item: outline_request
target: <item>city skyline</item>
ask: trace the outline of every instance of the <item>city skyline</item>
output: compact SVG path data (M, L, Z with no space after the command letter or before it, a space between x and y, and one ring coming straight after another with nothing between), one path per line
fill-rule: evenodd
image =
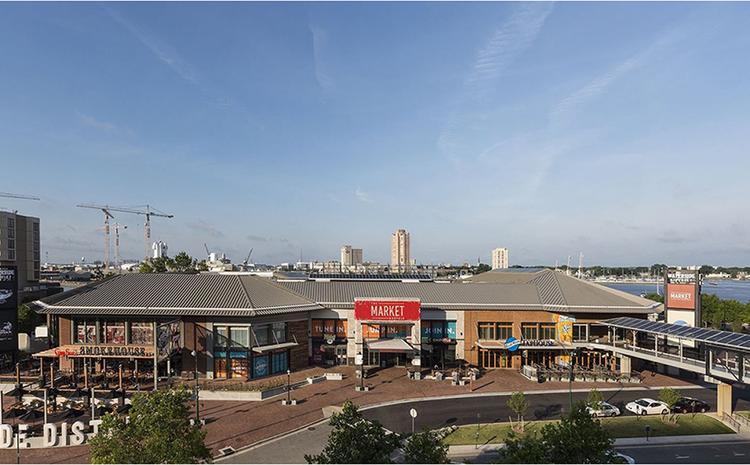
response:
M750 262L750 219L743 215L749 159L744 156L750 64L741 58L750 43L750 5L742 4L420 4L107 4L1 4L0 45L8 72L0 75L0 131L4 168L13 175L4 181L3 191L40 196L41 202L1 199L0 207L40 218L42 261L102 260L101 214L74 207L85 201L121 206L150 204L176 217L152 220L152 239L202 258L203 244L240 262L252 247L254 261L269 263L337 259L341 244L356 243L371 261L389 263L389 235L399 227L414 235L410 255L422 263L485 261L499 236L513 254L513 265L555 264L583 251L587 264L626 265L665 263L744 265ZM129 226L121 235L122 257L142 257L142 217L122 214L116 220Z

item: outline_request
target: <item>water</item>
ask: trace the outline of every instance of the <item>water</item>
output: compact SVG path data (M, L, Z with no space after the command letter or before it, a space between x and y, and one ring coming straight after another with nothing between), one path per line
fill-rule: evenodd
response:
M717 285L711 285L705 280L702 287L702 294L713 294L723 299L733 299L745 303L750 302L750 280L744 281L720 280L714 281ZM652 293L656 293L656 285L653 283L648 284L638 283L606 283L607 286L636 295ZM663 285L660 285L660 292L663 296Z

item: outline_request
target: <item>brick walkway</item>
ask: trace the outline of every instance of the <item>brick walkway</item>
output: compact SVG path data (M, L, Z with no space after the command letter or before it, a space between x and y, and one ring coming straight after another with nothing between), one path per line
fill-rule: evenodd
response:
M282 396L259 402L201 401L201 416L208 419L206 443L215 453L222 447L231 446L237 449L314 422L323 418L322 408L333 405L340 405L348 399L361 406L403 399L450 395L515 391L534 391L568 389L568 382L548 382L541 384L529 381L515 371L505 370L490 371L475 383L471 392L469 386L452 386L449 381L419 380L408 380L404 368L393 368L379 371L366 380L373 390L366 392L355 392L354 367L341 367L337 370L345 375L344 381L326 381L293 391L292 397L298 400L298 406L281 406ZM87 446L65 448L26 450L21 453L22 463L79 463L88 461ZM689 381L673 378L659 374L651 376L650 372L645 376L643 384L624 385L650 387L692 385ZM613 388L619 385L611 383L577 383L573 384L574 389ZM15 451L3 450L0 454L0 463L15 463Z

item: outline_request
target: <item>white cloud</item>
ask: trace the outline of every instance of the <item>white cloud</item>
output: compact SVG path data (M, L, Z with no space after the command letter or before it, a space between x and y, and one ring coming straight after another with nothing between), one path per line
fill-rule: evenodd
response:
M364 191L359 187L358 186L355 190L355 197L360 201L366 203L373 203L373 201L368 193Z
M325 67L323 63L323 55L328 43L328 32L319 26L310 25L309 27L312 37L313 58L315 75L318 85L324 90L329 90L333 88L334 82L330 75L325 71Z
M182 78L193 83L198 83L198 78L192 66L181 58L176 49L162 40L142 29L135 24L124 17L117 11L109 7L104 7L105 11L118 23L122 26L153 53L157 58L167 65Z

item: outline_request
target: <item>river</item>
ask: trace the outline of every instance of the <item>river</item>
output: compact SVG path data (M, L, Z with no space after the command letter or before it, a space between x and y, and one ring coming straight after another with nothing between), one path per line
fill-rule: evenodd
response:
M743 281L725 280L720 280L716 281L712 281L715 285L705 281L702 287L702 294L713 294L723 299L733 299L745 303L750 302L750 280ZM646 293L654 293L656 290L656 285L652 283L648 284L638 283L608 283L604 285L636 295L640 295ZM663 293L663 286L660 284L660 293Z

